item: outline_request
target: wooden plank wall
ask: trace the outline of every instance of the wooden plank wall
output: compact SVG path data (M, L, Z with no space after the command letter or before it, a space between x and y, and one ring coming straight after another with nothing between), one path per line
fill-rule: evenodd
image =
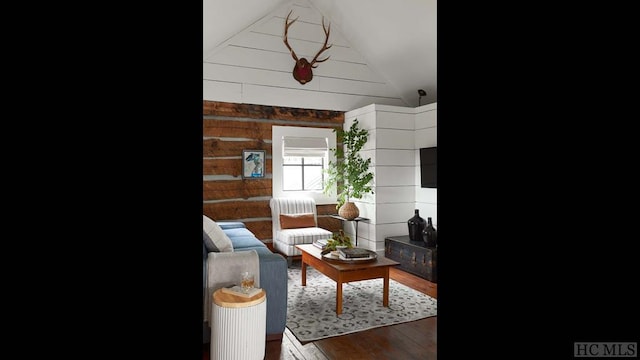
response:
M242 221L261 240L266 243L272 243L272 223L269 202L272 196L272 125L287 126L330 128L342 128L344 121L344 112L338 111L305 109L269 106L210 101L204 100L203 105L203 213L214 220L221 221ZM243 179L241 175L242 149L266 150L266 172L264 179ZM317 206L319 226L332 231L337 231L343 227L341 221L328 216L336 213L335 204Z

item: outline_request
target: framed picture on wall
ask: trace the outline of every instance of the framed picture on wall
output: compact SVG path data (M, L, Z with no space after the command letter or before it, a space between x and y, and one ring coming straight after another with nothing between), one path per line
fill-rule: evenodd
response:
M242 161L242 177L247 179L258 178L264 178L265 174L266 152L265 150L243 150Z

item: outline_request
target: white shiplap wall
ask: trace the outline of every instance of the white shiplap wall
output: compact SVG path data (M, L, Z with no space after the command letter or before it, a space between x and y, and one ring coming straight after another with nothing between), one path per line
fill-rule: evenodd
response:
M412 108L374 104L345 113L344 129L348 129L357 117L360 127L369 130L369 140L362 151L363 158L371 157L374 176L374 194L367 194L363 199L353 199L360 210L360 216L371 219L368 223L361 222L358 229L358 246L376 250L384 250L384 238L390 236L408 234L407 220L413 216L415 209L419 209L422 218L432 217L435 226L437 222L437 190L420 188L420 167L419 148L437 145L437 104L433 103L416 108ZM345 230L353 235L353 223L345 223Z
M437 105L433 104L416 108L415 123L415 203L415 209L419 209L420 214L425 220L431 216L434 227L437 229L437 189L433 188L422 188L420 176L420 162L419 149L426 147L433 147L437 146Z
M310 61L321 48L325 38L322 26L322 14L304 0L296 0L276 10L216 47L210 54L206 54L203 61L203 100L303 108L347 111L375 103L402 106L406 105L395 89L367 65L367 61L344 38L336 26L332 26L329 41L333 46L321 55L320 59L330 55L330 59L319 64L313 71L313 80L303 85L293 78L292 72L295 62L283 41L285 19L289 11L294 10L290 19L299 18L289 29L288 35L289 43L299 58L305 57ZM331 21L325 18L325 26Z

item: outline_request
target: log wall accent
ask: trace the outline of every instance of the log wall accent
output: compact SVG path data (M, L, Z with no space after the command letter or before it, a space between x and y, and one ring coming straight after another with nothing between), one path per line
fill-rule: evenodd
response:
M267 196L271 196L272 192L272 179L243 179L241 178L237 180L204 180L203 185L203 200L215 200L236 199L241 198L246 200L251 198ZM241 161L240 156L237 161Z
M231 175L235 177L241 177L242 171L242 163L236 159L226 159L215 158L211 159L203 159L203 175ZM266 173L272 173L272 160L267 158L266 165Z
M256 201L244 200L238 201L228 201L213 203L207 203L203 204L204 212L210 217L215 220L222 219L234 219L257 218L262 218L271 217L271 213L268 200L260 200Z
M340 111L303 109L295 108L233 103L209 101L204 101L203 114L205 116L211 115L224 116L231 118L242 117L256 119L279 120L288 120L296 122L292 126L300 126L300 122L320 122L330 124L334 124L342 126L344 122L344 112Z
M203 156L208 157L237 156L240 160L243 149L260 150L265 150L268 158L271 154L272 150L271 142L267 143L263 140L235 141L229 141L213 138L212 139L203 139ZM272 141L270 137L268 141Z
M267 243L272 242L272 226L269 200L272 196L272 125L327 128L342 128L344 121L344 112L339 111L304 109L208 101L203 101L203 213L216 221L241 221L261 240ZM243 149L266 150L265 178L257 179L243 179L241 175L242 167L242 153ZM329 216L336 213L335 204L317 205L319 226L335 232L342 228L342 222Z

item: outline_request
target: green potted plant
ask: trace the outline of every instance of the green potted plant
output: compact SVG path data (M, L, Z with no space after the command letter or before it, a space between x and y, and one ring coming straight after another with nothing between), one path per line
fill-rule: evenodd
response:
M366 143L368 139L368 130L359 128L358 119L354 119L354 121L348 130L338 129L334 129L338 136L338 142L342 138L343 147L337 147L329 150L335 155L335 161L329 161L327 171L327 178L323 192L327 195L334 186L337 191L337 204L338 214L348 220L352 220L359 216L359 209L350 199L359 199L365 194L370 193L374 193L371 184L374 175L369 171L371 158L365 159L361 156L360 151Z
M342 229L337 232L333 232L332 238L328 239L327 245L322 252L324 254L330 252L336 251L341 248L353 248L351 241L351 239Z

